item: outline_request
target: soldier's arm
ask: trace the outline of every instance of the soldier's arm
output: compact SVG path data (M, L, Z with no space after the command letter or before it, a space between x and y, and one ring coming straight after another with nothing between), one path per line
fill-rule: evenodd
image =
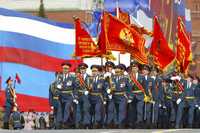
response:
M52 105L53 95L51 90L53 86L52 83L49 87L49 103L51 107Z

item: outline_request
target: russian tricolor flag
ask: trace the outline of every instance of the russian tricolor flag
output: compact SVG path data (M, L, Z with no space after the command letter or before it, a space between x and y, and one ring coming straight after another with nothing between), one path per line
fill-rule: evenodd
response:
M37 17L22 13L0 8L0 66L1 86L3 91L6 86L5 80L11 75L14 79L16 72L21 77L22 83L16 86L16 92L19 93L18 98L18 102L20 109L25 111L31 109L39 111L49 111L48 99L49 86L51 82L55 79L55 71L60 71L60 64L64 61L68 61L74 64L72 70L81 60L73 60L72 56L74 52L75 42L75 31L72 24L60 23ZM0 104L2 107L4 104L5 96L2 90L0 94L1 95Z

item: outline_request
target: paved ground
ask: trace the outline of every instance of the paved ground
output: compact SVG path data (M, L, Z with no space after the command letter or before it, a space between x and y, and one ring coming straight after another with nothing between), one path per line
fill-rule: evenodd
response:
M146 130L140 129L142 130L136 129L132 129L134 130L128 129L119 130L117 129L101 129L97 130L93 129L94 130L34 130L30 131L24 130L20 130L16 131L12 130L0 130L0 133L200 133L200 129L172 129L156 130L149 130L151 129Z

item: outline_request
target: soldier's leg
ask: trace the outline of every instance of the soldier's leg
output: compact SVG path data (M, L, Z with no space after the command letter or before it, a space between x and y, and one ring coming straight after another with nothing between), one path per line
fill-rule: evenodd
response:
M121 97L120 99L119 106L119 114L118 112L119 124L119 125L121 129L124 125L123 126L126 117L127 111L127 99L125 97Z
M87 97L84 97L83 104L83 123L82 124L87 126L88 124L89 126L91 118L90 113L90 103Z
M147 115L146 120L146 128L150 128L151 124L151 116L152 104L150 103L146 103L146 117Z
M95 107L95 124L99 124L98 125L102 123L100 123L102 119L102 112L103 104L100 98L98 97Z
M183 100L180 104L179 102L178 109L176 115L176 123L175 128L180 128L180 124L182 117L183 110L184 106L184 102Z
M137 123L142 123L143 121L143 110L144 104L143 100L138 100L136 107L137 109Z
M153 123L151 124L154 124L154 129L155 127L158 123L159 109L159 103L157 102L156 101L152 109L152 121ZM154 110L154 111L153 112L153 110Z
M137 118L136 104L137 102L135 97L132 102L128 104L128 108L127 112L128 110L127 117L127 124L130 128L134 128L134 125Z
M63 122L66 123L67 123L67 122L69 119L70 114L72 105L72 98L69 98L65 103L64 111L63 118Z
M194 115L194 111L195 107L193 103L189 106L189 112L188 125L189 128L192 128L193 121Z
M114 121L114 116L115 114L114 113L115 107L113 99L109 101L108 100L107 109L107 118L106 123L109 127L110 125L111 127L112 121Z
M75 120L76 128L79 128L80 125L79 125L81 121L81 105L82 103L80 99L79 102L76 107L75 114Z
M5 113L3 119L4 125L4 129L9 129L9 121L12 108L11 106L6 106L5 109Z

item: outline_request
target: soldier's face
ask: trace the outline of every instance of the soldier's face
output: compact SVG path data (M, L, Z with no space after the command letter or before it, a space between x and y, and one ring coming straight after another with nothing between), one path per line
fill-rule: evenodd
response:
M143 73L144 75L148 75L149 73L149 71L145 69L143 69Z
M86 72L86 69L80 69L80 73L83 74L87 73Z
M96 69L92 69L92 76L97 76L98 74L98 70Z
M136 66L132 66L132 70L134 73L138 72L138 67Z
M115 74L118 75L120 75L122 73L121 70L122 69L116 68L115 70Z
M13 81L11 80L9 80L8 83L8 85L12 85Z
M194 79L193 82L193 84L197 85L198 84L198 80L196 79Z
M108 72L112 72L112 70L113 68L109 66L106 67L107 71Z
M63 66L62 70L63 68L63 73L68 73L69 71L69 66L65 65L66 66Z

